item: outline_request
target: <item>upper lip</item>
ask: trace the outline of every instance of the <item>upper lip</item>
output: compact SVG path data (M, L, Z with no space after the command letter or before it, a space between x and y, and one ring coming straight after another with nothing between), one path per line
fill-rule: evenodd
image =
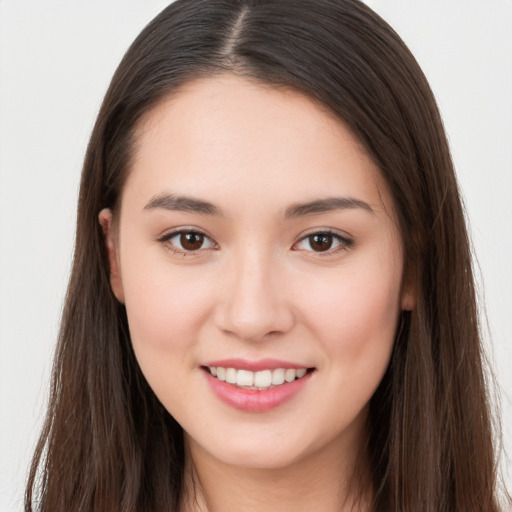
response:
M298 363L269 358L254 360L250 360L238 358L229 358L220 360L210 361L203 364L203 366L241 369L255 372L269 369L271 370L279 368L288 369L306 369L311 367Z

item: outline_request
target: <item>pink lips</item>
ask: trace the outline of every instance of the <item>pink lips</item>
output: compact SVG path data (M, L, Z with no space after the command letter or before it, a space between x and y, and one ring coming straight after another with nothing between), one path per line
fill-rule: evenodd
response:
M309 372L304 376L289 383L285 383L265 390L255 390L240 388L235 385L221 381L213 377L206 368L203 373L211 389L218 398L228 405L242 411L251 412L264 412L277 407L290 399L300 392L309 382L313 372ZM298 369L307 367L293 363L269 359L254 361L249 361L238 359L225 359L227 360L211 361L204 366L242 369L256 372L260 370L281 368L286 369Z
M211 367L216 367L233 368L247 370L255 372L267 369L273 370L278 368L289 369L296 369L307 368L307 366L291 362L283 361L275 359L263 359L256 361L251 361L235 358L227 359L207 362L203 365Z

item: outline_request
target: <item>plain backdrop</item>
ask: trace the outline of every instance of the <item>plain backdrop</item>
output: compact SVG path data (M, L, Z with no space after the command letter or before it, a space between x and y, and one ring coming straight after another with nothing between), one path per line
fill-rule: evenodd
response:
M82 159L96 113L111 76L125 50L144 25L168 3L161 0L0 0L0 512L20 512L28 464L41 423L45 406L51 361L72 254L77 191ZM502 391L505 445L512 454L512 152L512 0L415 0L368 0L370 4L395 28L412 50L429 79L443 115L467 209L480 270L479 289L486 302L490 336L489 350Z

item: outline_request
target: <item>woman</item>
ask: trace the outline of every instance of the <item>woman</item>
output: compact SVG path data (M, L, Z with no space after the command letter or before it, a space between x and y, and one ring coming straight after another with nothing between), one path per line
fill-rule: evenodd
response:
M61 330L50 408L29 480L25 510L31 510L38 467L42 472L40 510L355 510L496 511L494 451L484 382L470 256L462 209L446 141L434 99L416 62L395 33L368 8L354 1L178 1L167 8L138 36L114 75L91 138L82 175L75 260Z

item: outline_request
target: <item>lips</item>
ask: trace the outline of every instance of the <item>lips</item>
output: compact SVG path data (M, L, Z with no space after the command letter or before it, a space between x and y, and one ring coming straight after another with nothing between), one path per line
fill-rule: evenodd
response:
M209 385L215 395L225 403L237 409L249 412L263 412L277 407L290 399L300 392L309 381L314 372L314 368L309 368L293 363L268 359L255 362L231 359L227 360L210 362L201 367Z

